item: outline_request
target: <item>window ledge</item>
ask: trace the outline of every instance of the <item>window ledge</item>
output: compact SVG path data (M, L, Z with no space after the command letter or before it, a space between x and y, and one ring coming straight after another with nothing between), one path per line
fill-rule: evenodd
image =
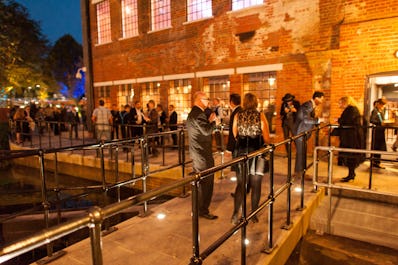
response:
M99 43L95 44L95 47L106 45L112 43L112 41L108 41L110 42Z
M215 16L211 16L209 17L203 18L195 20L183 22L182 24L185 25L194 24L192 23L200 22L211 19L215 18L213 17Z
M125 37L121 37L117 40L121 41L134 38L140 36L138 35L134 35L134 36Z
M156 30L152 30L147 32L149 34L158 32L170 29L172 29L171 25L170 27L160 29Z
M258 9L267 6L264 3L262 4L260 4L244 8L236 10L227 11L226 13L229 15L234 15L238 16L242 14L243 12L246 16L246 12L248 14L258 13Z

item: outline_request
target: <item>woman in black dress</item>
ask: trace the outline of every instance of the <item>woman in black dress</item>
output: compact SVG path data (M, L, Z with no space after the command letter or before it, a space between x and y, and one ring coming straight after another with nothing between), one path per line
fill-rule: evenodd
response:
M340 147L342 148L363 149L363 141L364 137L362 123L362 118L360 113L353 98L348 96L340 98L339 103L340 107L343 111L338 121L340 127L337 130L340 137ZM359 153L353 153L345 152L340 154L343 163L348 169L348 176L341 179L342 182L347 182L354 179L356 175L355 170L361 162L363 155Z
M257 98L254 94L246 93L243 102L243 110L236 115L235 115L233 123L233 133L237 142L237 156L245 155L259 149L265 144L270 142L269 129L267 121L263 112L259 112L257 109L258 102ZM251 203L252 211L256 210L260 201L261 191L261 185L263 172L257 172L256 167L256 159L252 159L249 163L248 168L250 188L251 188ZM231 221L233 224L237 224L239 220L239 213L244 197L244 192L245 184L243 180L243 173L239 167L237 174L237 185L234 197L234 210ZM253 222L258 222L257 217L253 217Z

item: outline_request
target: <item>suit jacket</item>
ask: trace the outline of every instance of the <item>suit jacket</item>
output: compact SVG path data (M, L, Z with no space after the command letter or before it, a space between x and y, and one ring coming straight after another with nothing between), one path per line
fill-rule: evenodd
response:
M205 113L202 109L197 106L194 106L188 116L186 125L188 133L190 155L193 161L193 168L194 172L198 172L203 170L214 166L214 161L212 153L212 133L215 126L215 122L210 123Z
M170 115L169 119L170 129L171 130L177 130L177 122L178 116L176 112L177 111L173 111Z
M137 124L137 120L136 115L137 117L137 112L136 108L131 108L130 112L131 116L131 124L137 125L135 124ZM142 116L142 120L141 124L145 123L145 121L143 117ZM142 109L141 112L143 115Z
M233 152L236 144L236 142L235 138L233 134L233 123L235 115L241 111L242 111L242 107L241 106L237 106L233 111L230 116L229 125L229 131L227 147L226 149L231 152Z
M313 128L315 126L314 125L318 123L318 119L316 117L315 119L314 107L312 101L310 100L311 101L304 102L300 107L297 113L295 126L296 124L296 135L300 134Z

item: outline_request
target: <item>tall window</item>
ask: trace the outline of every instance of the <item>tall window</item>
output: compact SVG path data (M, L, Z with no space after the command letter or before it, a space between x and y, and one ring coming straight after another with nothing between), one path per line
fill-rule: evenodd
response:
M130 106L133 102L134 90L132 84L124 84L119 86L117 96L118 107L121 108L125 105L128 104L130 104Z
M187 11L187 21L192 21L211 17L212 15L212 1L210 0L188 0L187 3L188 10Z
M151 0L151 11L152 31L154 31L163 29L171 27L171 15L170 0Z
M258 108L260 111L264 111L266 117L268 121L270 132L275 132L275 118L277 114L276 105L276 92L277 88L276 77L276 72L261 72L259 73L255 73L245 74L243 82L244 94L249 92L254 94L257 96L259 103Z
M142 106L145 113L147 109L147 104L149 101L150 100L154 100L156 105L157 104L160 103L160 83L156 82L150 82L146 83L142 83L141 86Z
M97 22L98 40L98 44L101 44L111 42L111 24L110 5L109 0L106 0L101 2L96 5Z
M232 10L237 10L245 8L256 5L263 4L264 2L264 0L232 0Z
M181 79L177 80L173 80L169 82L169 86L168 105L174 105L176 112L178 116L178 123L185 121L190 111L192 106L191 99L191 90L192 86L191 84L191 80L187 79Z
M137 0L122 0L121 5L122 3L122 36L123 38L127 38L132 37L138 35L138 21L137 4Z

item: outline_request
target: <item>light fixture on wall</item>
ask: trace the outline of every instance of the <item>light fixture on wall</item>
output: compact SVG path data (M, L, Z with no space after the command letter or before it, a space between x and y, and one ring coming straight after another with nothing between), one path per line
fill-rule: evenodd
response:
M268 82L271 87L275 84L275 82L276 78L274 76L270 76L268 79Z
M397 59L398 57L398 50L397 50L394 52L394 55Z

